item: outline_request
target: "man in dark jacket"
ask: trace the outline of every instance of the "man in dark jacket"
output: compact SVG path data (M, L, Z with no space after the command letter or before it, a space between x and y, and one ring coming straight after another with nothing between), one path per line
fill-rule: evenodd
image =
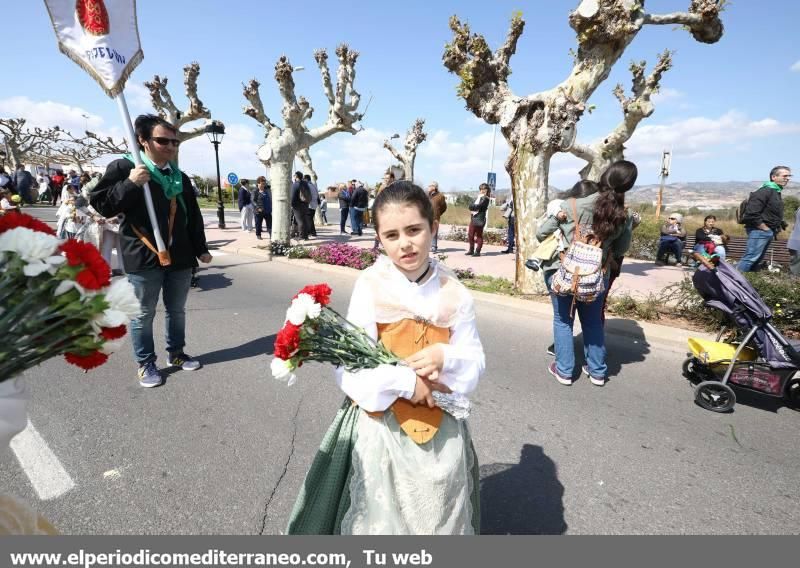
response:
M135 357L139 365L138 378L142 387L157 387L164 381L157 367L153 335L153 321L159 296L163 294L167 330L166 343L169 365L186 370L197 370L201 362L185 353L185 306L194 267L198 266L197 259L208 264L212 259L207 247L202 216L189 178L177 168L175 161L178 144L175 128L157 115L142 115L135 120L135 129L145 165L135 166L128 158L110 162L103 177L90 193L90 204L105 218L125 214L119 229L123 266L141 304L141 316L131 322L130 328ZM170 266L162 266L155 251L155 237L145 203L143 186L148 182L159 229L171 257Z
M297 227L298 227L299 239L303 240L307 240L310 232L308 214L309 206L311 199L311 193L310 189L304 180L302 172L297 171L295 175L290 197L290 202Z
M791 170L786 166L775 166L770 172L770 181L765 183L756 191L751 194L748 200L743 219L748 237L746 250L737 267L742 272L759 271L769 245L776 237L779 232L788 227L783 218L784 211L781 193L791 178Z
M345 229L346 223L349 216L349 210L352 198L352 193L351 189L343 184L340 185L338 194L340 221L340 235L346 234ZM352 223L351 225L351 231L352 229Z
M271 192L264 176L257 177L257 191L254 198L255 216L255 229L257 239L262 240L262 222L266 221L266 229L270 237L272 229L272 209Z
M249 187L249 181L245 179L242 179L238 195L238 206L240 213L241 230L248 232L253 230L253 226L254 208L252 202L252 194Z
M34 181L30 172L28 172L22 164L17 164L15 173L12 179L15 191L26 204L33 204L33 197L31 191Z
M353 195L351 205L351 217L352 233L361 236L363 235L363 214L368 207L369 199L369 195L366 189L364 188L363 183L360 182Z

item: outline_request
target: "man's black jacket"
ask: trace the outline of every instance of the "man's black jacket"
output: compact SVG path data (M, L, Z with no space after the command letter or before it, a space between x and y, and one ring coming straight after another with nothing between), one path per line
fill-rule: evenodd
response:
M784 208L781 193L767 186L763 186L756 191L752 193L748 201L743 218L744 223L747 228L758 228L762 222L775 232L779 232L786 226L783 220Z
M126 216L121 223L119 232L123 264L126 272L134 272L161 267L155 254L138 238L133 229L135 227L144 234L153 246L157 246L145 204L144 189L127 179L135 164L125 158L110 162L105 173L90 194L90 202L93 208L105 217L112 217L121 213ZM202 216L190 181L184 172L182 195L186 208L177 203L172 242L169 244L169 201L164 194L162 187L152 178L149 183L153 203L161 234L169 250L172 262L167 270L179 270L198 266L197 257L208 253Z

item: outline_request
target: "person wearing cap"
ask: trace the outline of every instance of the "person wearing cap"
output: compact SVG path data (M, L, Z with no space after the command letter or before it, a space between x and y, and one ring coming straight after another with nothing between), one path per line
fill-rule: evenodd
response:
M682 252L687 234L682 225L683 217L680 213L673 213L668 216L668 221L662 227L658 250L655 263L658 265L663 265L668 263L669 254L673 254L676 259L676 266L681 266Z

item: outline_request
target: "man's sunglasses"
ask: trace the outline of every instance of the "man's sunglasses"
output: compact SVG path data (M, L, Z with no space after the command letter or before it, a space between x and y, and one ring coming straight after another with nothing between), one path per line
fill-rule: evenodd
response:
M152 140L162 146L168 146L170 143L177 148L180 144L180 140L176 139L164 137L153 137Z

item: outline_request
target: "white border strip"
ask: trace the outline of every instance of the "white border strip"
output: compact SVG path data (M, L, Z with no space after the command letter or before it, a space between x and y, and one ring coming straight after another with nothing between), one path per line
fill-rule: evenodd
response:
M55 499L66 493L75 487L74 482L61 463L35 428L29 419L26 429L11 440L10 446L40 499L45 500Z

